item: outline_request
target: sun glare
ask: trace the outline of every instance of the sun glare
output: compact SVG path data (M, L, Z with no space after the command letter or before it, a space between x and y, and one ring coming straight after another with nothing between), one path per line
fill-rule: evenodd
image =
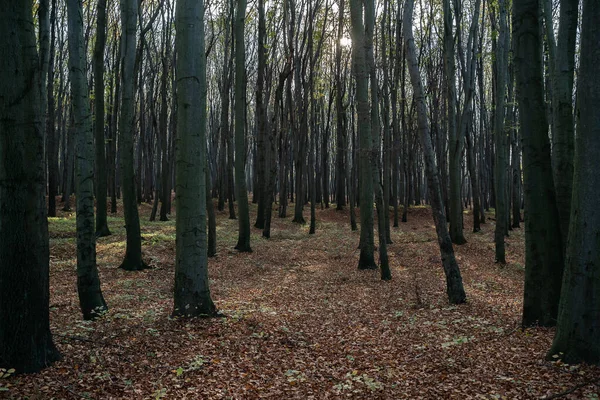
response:
M352 44L352 40L350 38L346 37L342 37L340 40L340 42L341 46L346 47L350 47Z

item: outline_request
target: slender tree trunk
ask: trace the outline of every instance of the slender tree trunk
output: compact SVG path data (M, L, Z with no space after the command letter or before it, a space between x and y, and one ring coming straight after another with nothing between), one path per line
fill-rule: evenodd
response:
M71 96L74 118L74 128L77 139L76 144L77 159L76 166L77 263L77 284L80 306L85 320L94 320L107 310L107 306L101 291L99 276L96 263L96 240L94 226L94 187L93 183L94 169L94 149L92 119L89 107L89 99L86 72L86 61L83 38L83 14L81 0L68 0L69 62L71 89Z
M554 94L556 101L554 107L554 129L552 136L552 148L554 179L556 191L556 198L560 221L563 243L566 247L569 230L569 221L571 210L572 188L573 184L574 134L575 126L573 116L573 93L575 62L575 57L579 0L561 0L560 5L559 29L556 53L556 70Z
M494 119L495 163L494 177L496 200L495 256L495 261L502 264L506 264L505 247L504 238L508 229L507 223L508 209L506 191L508 181L507 180L506 172L508 163L506 158L507 138L505 127L505 100L507 83L508 55L509 36L507 16L508 9L507 0L499 0L499 32L495 55L496 73L496 91Z
M264 96L265 92L266 56L265 38L266 34L265 7L264 0L258 0L258 64L256 90L256 110L257 132L257 146L256 171L257 183L253 191L258 200L257 213L255 227L260 229L264 229L266 198L266 187L265 183L266 177L266 161L265 157L266 151L267 121L267 114Z
M96 204L96 236L101 237L110 235L107 219L107 181L105 151L105 144L104 129L105 125L104 98L104 54L106 39L106 0L99 0L97 4L97 22L96 37L93 60L94 70L94 99L95 117L94 124L95 146L95 174Z
M345 157L347 145L346 140L347 133L345 132L343 122L345 110L343 106L344 88L342 84L342 71L341 67L342 51L341 41L343 37L343 32L345 5L345 0L340 0L338 7L338 22L335 59L336 71L336 113L337 117L336 142L337 147L336 158L336 210L343 210L346 204L345 191L347 175L344 157Z
M56 117L54 89L54 59L56 39L56 12L57 7L56 0L52 0L52 9L50 18L51 24L51 36L48 69L47 87L46 91L47 97L46 141L47 140L46 152L47 151L46 157L48 165L48 217L56 217L56 198L57 194L59 173L58 158L58 141L56 127Z
M444 0L443 4L444 14L444 60L446 85L447 117L448 136L449 146L449 202L450 236L453 244L465 244L466 240L463 233L463 217L461 195L461 162L464 145L463 132L457 129L456 108L457 110L456 85L455 42L453 30L453 22L450 3L450 0Z
M360 192L360 211L361 229L359 269L378 269L374 258L373 207L373 175L371 171L372 165L371 112L369 102L369 94L368 90L369 74L367 56L367 46L365 30L365 25L363 21L363 6L359 0L350 0L351 30L353 46L352 53L353 70L356 83L357 121L358 136L359 145L358 149L360 180L359 178Z
M119 121L122 188L123 192L123 204L127 237L126 254L120 268L130 271L142 270L148 268L147 264L142 260L140 223L136 197L136 188L134 172L134 146L135 94L135 79L134 68L136 53L136 32L138 9L138 4L136 0L121 0L121 21L122 25L121 54L122 79L121 114Z
M459 267L456 261L450 236L447 229L435 156L432 146L428 122L424 91L418 66L417 53L412 30L412 23L414 0L407 0L404 7L403 24L404 37L407 50L406 55L410 75L413 86L414 100L416 105L421 142L424 155L427 180L432 209L444 271L446 276L447 294L450 303L455 304L464 303L466 299Z
M237 0L237 12L235 18L235 151L235 183L237 191L237 195L239 219L239 232L238 243L234 248L241 252L251 252L250 241L250 228L248 198L245 177L245 162L246 151L245 147L246 103L245 90L246 92L244 30L246 10L246 0Z

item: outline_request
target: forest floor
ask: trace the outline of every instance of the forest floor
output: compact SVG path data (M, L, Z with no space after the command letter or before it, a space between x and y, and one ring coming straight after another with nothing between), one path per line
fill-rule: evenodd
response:
M465 232L468 244L455 247L469 302L456 307L448 304L437 242L430 210L423 207L411 207L407 222L391 230L393 244L388 247L394 280L382 282L377 271L357 271L359 233L350 231L347 211L317 210L317 233L309 236L307 226L274 217L271 240L262 239L259 230L252 228L252 253L238 254L233 248L237 239L237 221L228 219L228 212L217 213L218 255L209 262L212 297L226 318L187 320L171 318L175 249L174 217L168 222L147 222L151 206L141 205L144 258L154 269L132 273L118 269L125 250L125 231L120 213L108 219L113 235L97 240L98 261L103 291L111 311L95 323L81 320L76 291L75 214L65 213L50 220L51 266L51 329L64 359L37 374L0 379L0 398L31 399L242 399L316 399L339 398L372 399L524 399L545 398L572 390L562 398L599 398L600 367L572 366L544 359L553 337L554 329L520 329L524 267L524 230L515 229L507 240L507 266L494 264L493 221L489 219L480 233L471 233L471 216L465 212Z

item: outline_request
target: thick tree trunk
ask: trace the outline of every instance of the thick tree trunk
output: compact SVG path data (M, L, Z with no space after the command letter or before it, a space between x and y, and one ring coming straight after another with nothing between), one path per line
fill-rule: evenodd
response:
M76 202L77 246L77 284L80 306L85 320L91 320L95 319L108 309L100 288L100 281L96 263L96 240L94 226L94 149L92 119L89 108L89 99L86 72L86 62L83 33L83 14L81 0L68 0L69 64L72 106L74 117L74 126L76 138Z
M53 343L49 325L49 244L45 197L43 132L38 128L41 121L40 91L30 89L38 84L39 62L37 53L31 0L15 1L2 0L0 4L0 53L3 57L3 78L0 83L0 152L0 245L0 368L13 368L19 373L37 372L61 357Z
M556 335L548 357L553 360L553 355L558 355L566 363L588 362L596 364L600 362L600 319L597 314L600 307L600 212L598 208L598 198L600 194L600 176L597 172L597 161L600 154L600 115L597 111L600 104L600 84L598 78L600 71L600 52L598 46L600 39L600 9L594 1L583 0L583 12L581 34L581 61L578 79L578 97L579 111L575 167L575 174L573 182L573 197L564 276L559 308Z
M424 155L427 180L432 209L444 271L446 276L447 292L449 302L453 304L465 303L466 299L460 270L456 261L450 236L447 229L435 156L432 146L428 122L424 91L418 65L416 48L412 31L412 23L414 0L406 0L403 18L403 29L405 42L407 50L406 55L410 76L412 81L422 148Z
M208 165L206 158L206 59L204 49L204 5L202 0L178 0L176 7L176 49L178 56L176 67L177 85L177 125L178 129L176 153L177 166L176 171L176 255L174 301L173 315L188 317L208 317L215 316L217 312L211 297L209 287L207 249L206 218L206 170Z
M537 325L550 326L556 323L557 313L563 270L563 249L552 174L550 147L543 91L540 26L540 8L539 0L518 0L513 3L514 62L516 69L516 78L523 151L524 179L526 259L523 310L523 326Z

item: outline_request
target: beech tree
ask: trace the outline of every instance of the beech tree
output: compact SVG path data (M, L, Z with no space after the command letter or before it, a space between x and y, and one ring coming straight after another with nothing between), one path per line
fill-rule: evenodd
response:
M0 5L0 51L3 78L0 82L0 196L0 368L13 368L20 373L36 372L58 360L60 355L53 342L49 324L49 243L45 193L44 154L40 93L38 89L40 64L36 44L32 5L32 0L15 1L1 0Z
M235 17L235 127L235 183L237 191L237 196L239 220L239 230L238 243L234 248L241 252L251 252L250 241L250 227L248 197L245 178L246 144L245 138L246 112L246 79L245 56L244 32L246 9L246 0L237 0L237 11Z
M177 115L178 129L176 193L176 255L174 301L173 315L190 317L199 316L214 316L217 310L210 296L208 273L206 210L206 108L206 64L204 50L204 5L202 0L178 0L176 8L176 51L179 56L176 67L177 91Z
M551 326L556 324L563 269L563 249L556 198L552 176L550 145L544 100L541 53L540 12L540 0L514 0L513 5L513 29L514 51L520 122L520 129L522 137L524 174L526 255L524 296L523 305L523 326L535 325Z
M71 84L71 97L74 119L74 129L76 137L76 196L77 240L77 283L80 305L85 320L94 319L108 309L100 288L100 282L96 262L96 242L94 224L94 198L93 187L94 165L94 149L92 123L89 105L89 97L86 76L86 62L83 41L83 14L81 0L67 0L69 40L69 73Z
M598 79L600 72L600 53L598 46L600 39L600 8L592 0L583 0L583 7L581 33L581 61L578 78L578 105L577 134L575 158L575 174L573 180L573 194L564 275L560 300L556 333L552 347L547 355L551 360L555 354L568 364L580 362L595 363L600 362L600 318L598 314L600 306L600 214L597 201L600 188L600 176L597 172L597 161L600 154L600 115L597 111L600 101L600 83Z
M135 74L134 68L136 56L136 31L138 16L138 4L136 0L121 0L121 24L122 28L121 47L121 64L122 68L121 103L119 123L119 142L120 146L123 200L123 206L127 236L126 253L120 268L131 271L142 270L150 267L142 260L140 224L136 198L134 168L134 146L133 135L135 116Z
M453 247L447 227L441 193L437 166L431 140L429 124L427 120L427 109L425 95L418 65L416 48L414 38L412 20L413 16L414 0L406 0L403 18L403 31L406 49L406 57L414 94L414 100L416 105L419 133L424 154L427 179L434 221L444 270L446 277L447 294L450 303L457 304L466 302L466 296L463 286L461 273L455 257Z

